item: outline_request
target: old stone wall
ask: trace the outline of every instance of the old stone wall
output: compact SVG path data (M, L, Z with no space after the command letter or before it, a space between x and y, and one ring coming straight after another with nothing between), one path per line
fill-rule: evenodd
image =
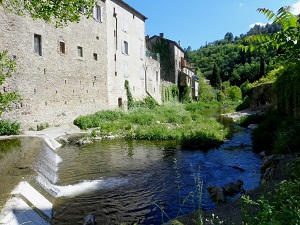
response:
M24 128L35 128L39 124L47 122L51 125L58 125L71 122L80 115L84 115L108 108L107 75L107 47L106 18L104 15L101 22L94 19L87 19L83 17L81 23L73 23L64 28L56 28L52 25L39 20L33 20L28 17L21 17L7 13L0 7L0 51L8 50L10 56L15 56L17 67L17 71L14 75L1 89L1 91L14 90L18 90L23 99L21 103L16 105L14 110L4 114L5 118L20 121ZM35 52L35 38L40 39L40 54ZM105 2L99 1L103 14L106 15ZM83 56L79 56L79 48L81 48Z
M122 1L118 0L112 0L110 1L106 1L107 9L107 23L108 59L108 84L109 100L108 104L110 108L118 108L116 107L126 108L127 102L126 91L124 86L125 80L129 81L130 89L135 100L142 100L147 96L146 89L146 85L148 90L154 93L158 101L161 101L161 97L156 94L159 93L160 86L159 82L146 82L145 78L145 74L149 65L153 66L152 62L146 60L145 33L145 17ZM159 65L155 62L156 66L150 70L155 74L157 70L160 74Z

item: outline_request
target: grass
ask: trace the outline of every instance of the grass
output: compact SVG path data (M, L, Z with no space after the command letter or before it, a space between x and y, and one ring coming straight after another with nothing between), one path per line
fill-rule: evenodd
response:
M128 139L147 140L173 140L177 141L185 147L189 148L208 147L215 146L221 143L228 136L228 131L219 123L213 118L207 118L201 115L201 110L207 108L203 104L195 103L191 103L186 105L178 103L169 103L162 106L157 106L149 108L139 107L126 112L122 111L104 111L98 112L92 115L78 117L73 123L82 129L96 128L102 136L109 134L121 136Z

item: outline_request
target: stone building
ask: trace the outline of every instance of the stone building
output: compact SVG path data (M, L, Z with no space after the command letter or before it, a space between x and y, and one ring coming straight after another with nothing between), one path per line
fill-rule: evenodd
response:
M158 61L146 57L145 36L145 23L146 17L124 2L120 0L107 1L107 30L108 52L108 82L109 104L110 108L122 107L127 104L126 101L126 91L124 87L125 80L129 81L130 88L134 99L141 100L149 94L159 102L161 102L160 80L160 65ZM157 75L156 79L152 78Z
M3 87L0 87L0 91L18 90L23 99L20 103L16 105L14 110L3 114L3 117L21 122L22 127L35 129L38 124L47 123L52 126L73 122L76 117L93 113L100 110L111 109L123 106L127 101L124 85L125 79L129 81L133 97L138 100L143 99L148 94L152 95L157 101L161 103L160 90L160 72L159 61L145 58L145 41L144 37L146 17L121 0L97 0L94 10L93 18L86 19L83 15L79 23L71 23L66 27L56 29L53 25L40 20L33 20L29 17L21 17L8 13L0 6L0 51L8 50L10 56L15 58L17 71L12 78L8 80ZM148 68L157 74L158 79L150 79L146 83L145 72Z
M182 93L186 87L191 87L191 97L196 98L198 97L198 80L194 73L194 70L188 65L186 60L184 57L184 49L180 46L180 42L176 42L165 38L162 32L159 36L155 35L151 37L146 36L146 43L148 48L155 52L159 48L163 49L163 55L160 56L161 64L161 77L163 81L164 86L169 86L173 84L177 85Z

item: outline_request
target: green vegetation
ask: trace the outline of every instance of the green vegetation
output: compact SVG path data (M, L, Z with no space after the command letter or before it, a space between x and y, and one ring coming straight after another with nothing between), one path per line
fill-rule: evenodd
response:
M134 104L134 102L130 88L129 81L127 80L126 79L124 85L126 90L127 100L128 109L129 109L133 108Z
M38 124L37 127L37 131L40 131L45 129L49 127L49 124L47 123L40 123L42 124Z
M119 135L128 139L151 140L175 140L187 147L207 147L214 146L222 142L228 136L228 131L213 118L206 118L200 114L204 104L198 103L191 103L185 106L185 105L177 103L171 103L163 106L156 106L152 108L146 108L142 107L133 109L128 112L116 111L102 111L92 115L79 117L73 123L82 129L94 128L98 128L101 135Z
M34 19L42 19L48 22L50 22L58 26L65 26L69 22L79 22L81 13L88 18L92 15L95 2L94 0L82 0L62 1L58 1L46 0L42 1L38 0L26 0L22 1L16 0L0 0L0 5L2 5L9 11L18 15L24 16L28 14Z
M0 135L16 135L20 133L20 124L16 122L12 122L7 120L0 120Z
M276 188L275 192L269 193L269 198L268 199L261 197L259 200L255 201L250 200L249 197L244 197L244 202L250 205L255 207L255 214L251 213L247 209L245 212L245 216L247 224L251 225L258 224L280 224L284 225L293 224L300 224L300 207L299 203L300 199L300 158L298 158L291 164L291 177L289 181L285 180L280 183Z
M163 87L162 90L162 98L163 102L171 102L178 101L179 94L179 90L177 85L172 85L168 87Z

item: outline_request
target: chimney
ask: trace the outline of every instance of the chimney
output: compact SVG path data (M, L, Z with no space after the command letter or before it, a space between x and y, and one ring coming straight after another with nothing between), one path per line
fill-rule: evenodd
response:
M146 35L146 40L147 42L150 38L149 35Z
M178 44L180 47L181 45L179 44L181 44L179 39Z
M159 34L160 38L164 38L164 33L161 33Z

